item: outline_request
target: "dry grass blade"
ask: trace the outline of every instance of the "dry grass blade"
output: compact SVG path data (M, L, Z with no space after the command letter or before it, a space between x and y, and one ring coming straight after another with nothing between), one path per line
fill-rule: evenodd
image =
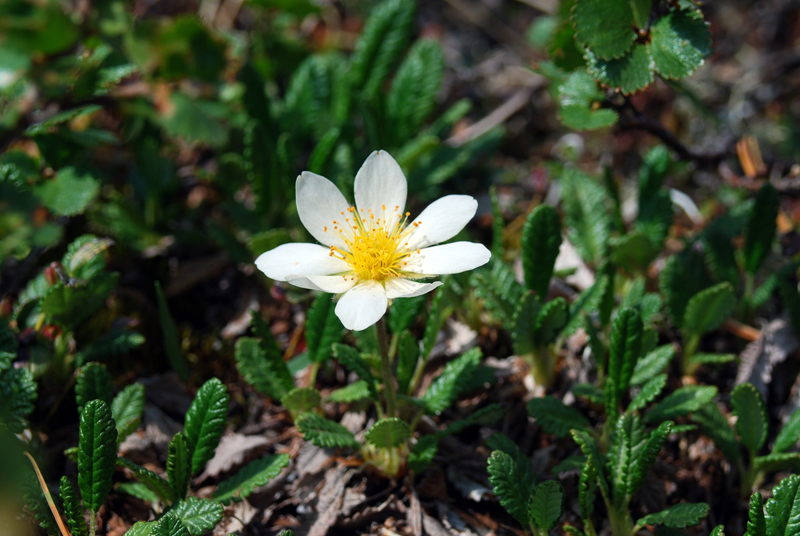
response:
M64 523L46 484L46 483L35 460L28 452L24 452L32 464L47 502L63 536L73 536Z

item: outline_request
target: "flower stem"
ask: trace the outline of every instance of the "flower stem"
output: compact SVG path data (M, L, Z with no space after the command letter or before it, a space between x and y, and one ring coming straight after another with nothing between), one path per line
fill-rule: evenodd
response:
M386 403L386 417L396 417L396 394L397 388L392 370L389 352L389 346L387 338L386 327L383 317L376 324L379 347L381 355L381 370L384 384Z

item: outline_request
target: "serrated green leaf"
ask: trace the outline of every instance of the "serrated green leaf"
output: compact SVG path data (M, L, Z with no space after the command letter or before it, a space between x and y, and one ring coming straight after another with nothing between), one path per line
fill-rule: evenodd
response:
M480 348L473 348L447 364L440 376L436 378L421 398L428 413L438 414L448 408L460 395L480 363L481 353Z
M427 299L426 295L411 297L398 300L394 300L389 308L389 325L392 333L398 334L404 331L410 327L425 304Z
M319 140L327 134L331 128L341 125L349 110L352 98L348 85L352 79L352 73L344 56L337 51L310 55L295 69L289 82L284 101L286 112L284 116L284 129L300 135L313 137ZM292 156L284 155L285 159L290 160ZM259 145L254 145L254 150L259 150ZM280 149L277 156L281 158Z
M677 389L664 398L661 402L650 410L646 415L646 421L650 423L662 422L663 421L695 412L705 405L711 403L714 398L717 394L717 388L714 386L707 386L689 385Z
M581 49L575 37L575 30L571 20L569 20L569 14L566 14L560 27L556 33L547 49L548 55L552 59L554 67L565 72L577 71L578 72L585 70L585 63ZM563 3L560 5L571 7L572 3ZM539 63L540 70L544 66L544 62Z
M745 536L767 536L766 529L766 522L764 512L764 506L763 499L760 492L757 492L751 495L749 506L747 526Z
M15 434L23 432L28 425L27 417L34 411L37 394L37 385L30 370L26 368L10 368L0 372L0 431L4 428Z
M223 504L241 501L249 495L258 487L263 486L280 474L283 469L289 465L290 459L288 453L268 456L255 460L244 467L231 478L219 484L212 496L215 500ZM316 415L309 412L306 416Z
M611 260L614 264L619 266L632 273L644 273L650 264L658 255L660 251L640 229L635 229L622 236L616 237L612 237L609 241L612 251L611 256Z
M638 492L645 480L650 469L672 430L673 423L670 421L662 422L657 429L652 431L643 448L636 455L633 461L634 463L628 485L628 494L632 495Z
M614 125L618 120L618 113L612 109L604 108L595 109L587 107L575 105L563 105L558 108L558 115L560 120L566 127L578 130L594 130Z
M367 385L372 399L378 401L377 386L377 381L372 373L369 365L361 355L355 348L342 344L333 344L334 355L346 369L356 373Z
M570 241L576 248L583 259L591 263L599 263L604 256L610 233L610 227L611 223L608 211L609 200L605 190L596 182L589 177L572 168L566 168L561 178L562 191L561 197L568 237Z
M781 536L793 534L796 526L800 523L800 475L791 475L780 482L773 490L773 497L766 504L766 514L765 518L768 536Z
M213 456L224 429L228 410L229 396L225 387L219 379L211 378L200 388L185 417L184 435L191 454L191 473L194 474L201 470Z
M446 290L450 285L449 278L445 278L444 285L436 290L432 300L422 341L421 359L427 359L433 349L439 331L451 311L446 299Z
M134 524L123 536L151 536L153 533L158 522L157 521L145 522L139 521Z
M588 73L604 84L618 89L624 94L630 94L646 87L654 81L653 73L654 63L649 46L636 44L622 56L616 59L603 59L596 56L590 48L585 51Z
M637 362L630 380L630 385L642 385L664 371L675 356L675 347L671 344L667 344L656 348L640 359Z
M270 333L268 342L247 337L243 337L236 341L235 356L237 367L244 380L261 393L272 398L279 399L286 395L294 386L294 381L281 354Z
M572 392L575 396L585 398L593 403L602 404L603 402L603 389L592 384L588 383L577 383L572 386Z
M157 521L155 526L152 531L152 536L188 536L188 531L180 519L170 513L168 513Z
M670 152L664 145L657 145L649 151L645 157L639 173L638 212L635 228L641 231L657 249L661 248L671 226L673 215L673 210L669 192L663 188L664 180L672 160Z
M187 361L181 350L181 344L177 328L168 307L166 297L162 291L160 283L156 281L155 286L158 304L159 317L161 325L164 343L164 350L173 369L182 379L186 380L189 375L189 366Z
M306 325L306 340L310 358L313 362L322 363L331 356L331 346L340 340L344 329L334 310L336 305L328 294L320 294L315 300L307 314Z
M650 29L651 36L650 47L656 69L663 77L671 79L681 79L687 77L703 64L704 60L711 53L711 34L708 23L704 20L701 11L694 9L675 10L658 20Z
M77 489L67 477L63 476L60 481L59 496L62 502L67 526L73 536L87 536L87 526L84 514L84 510Z
M524 277L526 288L535 292L542 300L546 300L556 258L558 255L562 240L561 233L561 223L559 213L553 206L541 204L529 214L523 227L522 236L522 260Z
M646 382L640 391L628 406L626 411L630 412L637 411L643 408L658 397L666 385L667 379L667 374L660 374L650 379L647 383Z
M140 346L145 343L145 337L140 333L133 331L121 329L112 329L111 331L102 335L89 345L85 346L75 355L75 364L80 367L91 361L109 359L107 358L123 355Z
M500 433L495 433L485 439L486 445L494 451L501 451L510 456L514 464L514 472L523 492L523 499L529 496L538 479L532 467L530 458L521 450L517 444L504 434Z
M586 431L576 430L572 430L571 433L573 438L580 448L582 452L596 469L596 480L604 497L608 502L611 498L608 483L602 470L606 465L604 457L600 452L597 444L593 438Z
M116 461L117 465L131 470L135 476L149 489L155 493L163 503L170 504L175 501L175 495L168 481L151 471L138 465L126 458L122 457L118 457Z
M513 320L519 304L523 297L524 287L517 281L514 271L507 265L499 260L493 261L491 271L479 271L472 274L471 279L471 286L475 289L476 295L484 300L486 309L502 321L503 325L513 325Z
M537 350L537 343L535 325L541 309L541 305L535 294L531 291L527 291L522 297L518 304L512 320L512 337L515 353L521 356L534 354Z
M609 462L608 466L611 480L612 502L615 508L623 508L628 502L633 481L637 476L637 465L647 442L647 436L640 418L634 414L624 414L618 418L611 438L611 442L608 453Z
M730 236L715 225L705 230L702 236L702 241L708 264L710 270L718 280L730 282L734 286L738 284L739 274L739 270L735 256L735 249Z
M703 334L718 328L734 310L737 302L734 291L730 283L724 282L699 292L690 299L687 304L683 325L684 332L688 334L697 335Z
M408 468L412 473L419 474L429 466L438 450L438 444L439 438L437 434L428 434L420 437L412 447L408 459Z
M113 395L111 381L111 377L105 366L99 363L91 362L79 369L75 387L76 397L76 402L79 413L82 412L84 406L90 401L95 399L104 401L107 404L111 404Z
M716 404L712 403L702 407L692 414L692 420L696 422L701 428L704 433L713 440L716 445L730 461L737 462L741 457L741 450L735 436L735 431L728 423L726 418L719 409Z
M290 391L281 399L281 403L289 410L294 419L305 413L313 410L319 406L322 400L321 394L314 387L299 387Z
M115 491L127 494L146 502L157 503L160 499L158 495L147 487L143 482L125 482L117 485Z
M416 4L407 0L388 0L383 2L373 10L355 47L355 51L351 59L351 80L353 88L361 90L369 101L376 96L387 76L398 59L409 40Z
M570 433L571 430L589 430L590 426L588 420L576 409L566 405L558 399L552 396L546 396L542 398L534 398L529 401L527 405L527 409L530 416L534 418L541 427L548 433L563 437Z
M535 487L531 495L528 510L529 515L535 525L540 529L548 532L553 529L564 513L565 494L564 489L560 482L549 480L540 483Z
M564 125L573 128L584 130L591 130L612 125L617 121L618 115L616 111L606 108L600 108L596 105L604 101L605 95L598 87L597 82L583 68L570 74L558 88L559 110L559 116Z
M420 351L418 339L408 331L403 331L400 336L397 348L398 361L397 370L398 393L408 393L410 382L418 364Z
M74 330L105 304L106 299L116 287L119 279L119 274L103 274L87 282L67 287L62 281L46 290L39 307L47 322L57 324L67 330Z
M685 311L690 299L698 293L712 284L712 280L707 268L704 256L694 248L687 248L682 252L668 258L660 274L660 289L666 300L668 310L676 326L683 326Z
M731 403L734 413L737 417L736 425L742 445L750 451L751 455L755 455L762 446L766 440L768 428L768 421L766 409L763 398L756 388L750 383L742 383L734 388L731 394Z
M614 318L610 334L608 367L604 393L606 412L610 419L615 417L618 413L622 398L628 389L635 366L641 354L642 333L643 327L640 314L634 308L622 308Z
M493 491L500 503L522 526L526 526L528 522L528 499L530 495L530 489L526 482L522 480L516 463L512 456L500 450L494 450L488 460L487 469L489 474L489 478Z
M343 403L350 403L369 398L371 397L370 391L367 383L363 380L358 380L358 381L334 391L327 396L326 400Z
M753 464L758 472L772 472L800 468L800 453L772 453L767 455L754 458Z
M566 325L569 319L569 305L563 297L557 297L542 306L536 318L534 326L534 341L537 346L541 347L549 344L555 341L561 331Z
M601 58L606 59L620 58L631 48L636 36L632 28L633 20L633 12L629 0L577 0L572 11L572 21L575 27L575 35L577 39Z
M173 137L180 138L188 142L217 147L224 146L228 140L228 130L225 124L220 120L224 115L226 110L221 102L209 100L195 99L180 91L175 91L168 95L171 105L169 113L159 116L160 122L165 132Z
M592 458L586 458L579 477L579 506L581 519L586 520L590 520L594 507L598 478L597 470L594 465Z
M103 504L112 486L112 481L117 453L117 432L110 409L106 403L101 400L92 400L86 404L81 414L79 430L78 482L84 504L96 515Z
M189 483L191 476L192 462L190 449L182 433L177 433L169 443L167 462L167 472L169 483L175 495L176 499L181 500L185 498L189 488Z
M395 417L381 419L376 423L366 432L366 441L375 447L381 449L387 449L396 448L406 443L411 436L410 428L405 422Z
M145 388L143 384L139 383L134 383L124 388L113 400L111 404L112 417L117 425L118 437L118 441L120 442L138 428L144 407L145 399Z
M695 353L691 358L689 362L693 364L724 364L734 362L738 360L737 354L727 354L705 353Z
M788 418L781 428L775 440L772 448L772 452L775 453L783 452L793 447L800 439L800 409L796 409Z
M72 277L84 279L90 279L98 275L106 268L105 258L100 254L113 245L114 241L108 238L99 238L90 234L86 234L80 236L70 243L65 254L62 258L62 264L67 271Z
M709 536L725 536L724 529L724 525L718 525L710 532Z
M709 510L709 505L705 503L680 503L660 512L648 515L640 519L635 523L639 526L652 525L661 525L673 528L684 528L698 524L701 520L705 518Z
M769 182L765 182L755 198L755 203L747 226L743 253L745 270L752 275L756 274L768 254L775 239L777 226L776 222L779 208L778 192Z
M340 424L325 418L315 413L307 413L296 420L296 424L298 429L307 441L311 441L315 445L323 448L342 447L360 448L360 444L349 430Z
M79 175L78 171L72 167L67 167L60 170L53 179L42 184L34 189L35 194L41 199L43 204L57 216L73 216L84 212L89 203L97 196L100 186L99 182L95 178L88 174Z
M179 501L170 511L170 513L180 519L189 534L193 536L199 536L205 532L214 529L217 523L222 520L223 509L222 505L215 501L192 497L185 500Z

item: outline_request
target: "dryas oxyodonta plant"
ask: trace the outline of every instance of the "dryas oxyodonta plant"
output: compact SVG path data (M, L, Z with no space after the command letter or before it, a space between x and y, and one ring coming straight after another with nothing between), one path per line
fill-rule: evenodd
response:
M422 295L440 286L441 282L422 283L417 281L439 275L458 273L476 268L489 261L491 254L483 244L464 242L436 245L453 237L471 220L477 210L477 200L467 195L449 195L434 202L415 219L409 220L410 213L404 212L407 194L406 178L397 162L386 151L375 151L369 156L356 175L354 184L355 206L351 206L336 186L327 178L305 171L296 180L296 200L299 217L306 229L320 244L284 244L259 256L256 266L270 278L304 288L337 294L336 313L346 328L360 331L376 323L383 317L390 300Z

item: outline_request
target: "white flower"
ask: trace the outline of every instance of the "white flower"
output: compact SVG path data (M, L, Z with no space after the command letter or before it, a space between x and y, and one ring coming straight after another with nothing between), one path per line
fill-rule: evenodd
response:
M450 195L433 202L413 221L408 220L409 213L404 213L407 194L407 182L397 162L386 151L374 151L356 174L354 186L356 207L350 206L335 185L328 179L310 172L303 172L296 180L296 201L300 220L312 236L324 246L305 243L285 244L260 255L255 265L270 278L306 288L340 295L335 311L345 327L352 330L362 330L377 322L385 313L390 299L422 295L440 286L442 282L422 283L413 280L471 270L488 262L491 254L481 243L461 242L433 246L454 236L474 217L478 201L467 195Z

